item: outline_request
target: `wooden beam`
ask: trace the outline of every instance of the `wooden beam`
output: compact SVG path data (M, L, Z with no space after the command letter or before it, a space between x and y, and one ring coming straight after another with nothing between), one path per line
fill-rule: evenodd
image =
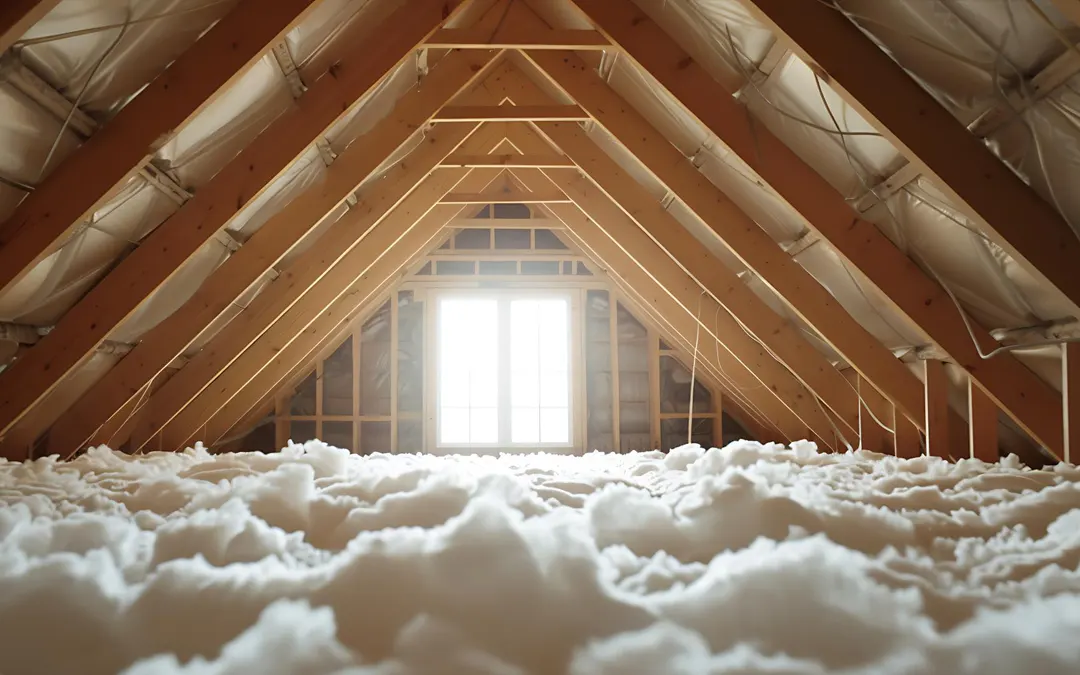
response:
M223 311L326 214L340 205L377 166L411 136L435 111L478 77L496 56L489 52L469 52L448 55L431 71L431 76L402 96L391 113L345 149L328 169L325 179L302 194L262 225L244 245L206 280L194 297L144 336L138 346L80 399L65 418L65 424L51 434L50 449L65 455L86 441L97 427L188 345ZM301 154L306 146L299 132L310 134L332 122L360 88L323 98L320 104L305 109L305 102L318 93L323 82L332 87L349 81L347 77L321 77L298 102L297 115L318 117L318 121L271 126L177 214L152 235L147 245L138 249L98 286L114 291L112 296L93 291L73 312L92 299L86 316L101 316L99 305L117 302L124 291L142 298L151 292L139 284L144 280L164 278L153 266L171 264L166 255L196 251L210 235L200 230L201 225L212 231L236 212L237 195L253 199L259 191L248 189L246 177L252 165L258 168L257 181L269 180L288 167L294 154ZM71 341L85 337L86 327L79 322L66 329L63 320L57 330L68 330ZM361 48L355 53L368 59L370 54ZM125 285L113 285L113 278L119 276ZM351 61L346 61L345 73L350 72Z
M860 375L857 380L857 386L860 397L859 418L859 430L860 448L883 454L893 454L893 440L885 429L879 423L880 418L873 411L871 402L867 401L862 397L880 397L879 393Z
M444 167L469 168L546 168L573 167L573 162L566 156L553 153L538 155L508 155L504 154L476 155L453 153L444 160L439 166Z
M999 443L999 409L992 399L987 396L969 377L967 386L968 400L969 447L970 458L977 459L990 463L996 463L1000 460Z
M564 226L562 222L551 218L469 218L456 218L447 227L456 228L535 229L561 230ZM470 167L474 168L496 168L494 167Z
M527 31L517 30L512 24L502 27L493 34L491 30L484 28L446 28L438 30L427 40L426 47L436 49L559 49L582 50L609 50L613 47L604 36L593 30L549 29L538 31Z
M320 3L309 0L285 0L268 5L261 0L243 0L145 88L108 123L62 163L20 203L16 210L0 227L0 290L8 289L39 262L59 248L68 233L91 216L118 187L139 170L162 141L193 118L230 85L271 46Z
M1053 206L1041 198L979 139L970 134L953 115L842 13L822 3L792 3L787 0L741 0L743 5L784 40L806 63L815 64L831 87L869 123L923 170L967 216L978 222L982 230L1030 272L1059 290L1076 308L1080 308L1080 277L1073 268L1080 255L1080 240Z
M857 436L858 416L857 397L843 377L823 356L800 336L797 329L774 312L751 291L723 262L718 259L637 182L629 175L577 126L554 123L542 123L537 126L541 132L569 153L570 157L591 176L599 187L633 217L663 249L683 266L715 298L754 335L765 342L771 352L838 414L852 440ZM817 428L817 432L831 438L831 430ZM799 390L799 398L811 398L808 392Z
M857 217L839 192L727 94L735 92L742 82L726 82L721 86L653 21L625 1L583 0L577 3L607 33L617 39L627 54L659 80L704 126L714 132L726 146L760 176L834 248L836 252L875 285L894 308L913 322L984 388L1007 414L1052 453L1061 449L1060 400L1056 391L1009 353L982 360L965 325L945 290L902 252L874 224ZM891 365L884 373L869 369L865 359L853 359L843 350L838 350L892 401L900 401L910 419L921 426L924 417L921 408L921 383L911 374L904 375ZM807 321L830 341L858 333L831 321L823 317ZM998 344L982 328L976 334L985 351ZM632 137L623 136L623 143L644 158L651 152L640 143L631 146ZM786 298L801 315L800 307L812 307L797 294ZM576 102L589 109L580 96Z
M1065 462L1076 464L1080 463L1080 343L1074 342L1067 342L1062 344L1062 388L1063 410L1063 426L1065 441L1063 456Z
M6 51L39 21L45 17L52 9L59 5L61 0L5 0L0 7L0 54ZM597 34L599 41L604 39Z
M538 121L561 121L565 122L584 121L591 119L578 105L512 105L468 106L464 105L446 106L433 117L433 122L466 122L475 123L491 121L519 122Z
M312 246L290 263L282 275L254 299L245 311L231 321L152 401L132 441L140 446L164 427L208 387L218 391L215 380L238 358L257 363L271 360L274 352L308 326L323 308L356 279L370 255L369 249L380 245L369 237L377 232L385 232L385 228L373 230L385 218L418 220L429 208L432 202L456 185L464 175L464 170L441 170L429 180L423 180L444 156L450 152L472 132L463 125L434 130L421 147L404 158L381 180L374 182L356 205L319 237ZM383 246L394 244L391 237Z
M565 195L557 191L531 192L515 190L502 190L477 193L459 192L448 193L441 199L439 203L450 205L488 204L542 204L569 203L570 201Z
M950 458L950 440L948 428L949 417L948 380L943 362L929 359L922 362L924 371L926 422L925 422L927 454L946 459Z

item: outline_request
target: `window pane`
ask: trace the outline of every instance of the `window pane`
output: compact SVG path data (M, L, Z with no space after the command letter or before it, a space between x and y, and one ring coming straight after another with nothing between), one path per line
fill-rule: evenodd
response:
M540 405L546 407L568 407L568 378L566 372L544 372L540 374Z
M534 408L513 408L511 416L511 443L540 443L539 409Z
M498 384L497 379L497 371L493 368L487 368L477 369L472 372L469 382L469 394L468 405L475 407L497 407ZM452 399L446 403L456 403Z
M468 405L469 387L469 372L467 368L461 368L450 362L443 367L439 376L440 382L440 400L443 405L460 406Z
M450 444L465 443L469 442L469 410L465 408L453 408L443 407L440 412L440 442Z
M540 442L545 443L569 443L569 412L567 408L541 408L540 413Z
M511 375L511 407L535 407L540 405L540 381L536 370L515 370Z
M498 442L498 417L496 408L472 408L471 413L470 436L470 441L474 443L494 443Z

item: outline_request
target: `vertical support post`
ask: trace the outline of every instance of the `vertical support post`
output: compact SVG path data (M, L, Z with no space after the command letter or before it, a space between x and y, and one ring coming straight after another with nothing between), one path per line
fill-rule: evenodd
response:
M907 418L900 410L893 406L893 421L895 453L898 458L914 458L921 455L920 434L918 427Z
M390 411L390 453L398 453L398 413L399 327L399 293L395 290L390 293Z
M293 390L290 388L286 388L275 394L275 444L278 449L284 448L288 443L290 431L290 422L287 418L290 410L290 406Z
M969 448L971 458L990 463L994 463L1000 460L998 435L999 411L997 405L973 380L968 378L968 388Z
M358 321L352 330L352 381L351 385L353 426L352 443L352 452L361 453L360 425L360 400L361 390L360 386L361 366L361 322Z
M927 448L927 454L946 459L950 458L949 447L948 418L949 414L948 391L948 381L943 362L928 359L923 361L924 369L925 411L926 417L925 424Z
M660 337L651 326L648 330L648 363L650 430L650 444L653 449L660 449L660 360ZM718 409L720 400L716 399Z
M611 369L612 407L612 429L614 452L622 453L620 434L620 385L618 347L618 326L617 322L618 316L617 308L618 304L615 295L608 291L610 320L609 333Z
M588 408L587 404L585 356L586 350L585 322L586 290L580 289L571 295L571 348L570 359L573 387L573 418L573 426L575 454L583 454L588 451L587 444L587 420Z
M1063 461L1071 463L1080 462L1080 343L1074 342L1067 342L1062 344L1062 392L1064 435L1065 439Z
M713 447L723 448L723 393L715 388L712 392L713 407L714 416L712 420Z
M320 357L316 362L316 422L315 439L323 440L323 404L324 394L323 390L324 384L324 362Z
M890 451L887 433L872 415L870 407L872 403L869 398L881 395L861 376L857 374L856 387L859 398L859 422L860 446L864 449L877 453L888 454Z

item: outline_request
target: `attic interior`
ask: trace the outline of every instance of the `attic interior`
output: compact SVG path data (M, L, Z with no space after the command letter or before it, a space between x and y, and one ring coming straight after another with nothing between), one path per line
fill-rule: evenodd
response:
M0 654L0 673L172 674L633 673L1076 674L1080 662L1080 324L1080 1L1066 0L5 0L0 5Z

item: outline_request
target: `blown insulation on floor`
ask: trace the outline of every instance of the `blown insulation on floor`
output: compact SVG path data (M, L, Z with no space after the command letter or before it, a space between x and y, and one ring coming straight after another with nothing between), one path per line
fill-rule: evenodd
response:
M100 448L72 462L0 463L0 673L185 675L620 673L660 674L1033 674L1080 673L1080 471L1071 467L1033 473L1011 459L992 467L976 461L898 460L870 454L818 455L811 444L782 446L742 442L707 451L691 445L664 454L468 457L405 455L358 456L315 442L270 454L210 454L204 450L131 457Z

